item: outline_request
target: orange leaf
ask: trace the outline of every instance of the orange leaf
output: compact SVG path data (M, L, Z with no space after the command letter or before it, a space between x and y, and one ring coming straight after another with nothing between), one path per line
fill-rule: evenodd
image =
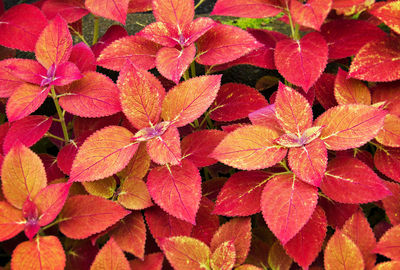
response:
M329 240L325 250L324 257L324 265L326 270L345 270L349 269L356 270L364 270L364 263L362 255L359 249L355 243L347 236L338 229L334 234Z
M378 148L374 156L374 163L377 169L382 173L388 177L398 182L400 182L400 172L398 169L400 166L400 149L398 148L384 148L380 149Z
M235 247L232 241L227 241L220 244L213 253L211 257L210 264L212 269L227 270L229 270L233 268L235 261L236 258Z
M140 143L138 148L137 150L128 164L123 170L117 173L117 175L122 181L127 178L133 176L134 176L141 179L142 178L146 175L150 166L151 159L147 152L146 145L146 143Z
M144 256L144 260L136 259L129 261L131 269L140 270L161 270L162 268L163 263L164 259L164 256L160 251L156 253L148 254Z
M331 9L332 4L333 0L312 0L304 4L303 4L298 1L290 1L290 12L292 16L296 23L298 23L303 26L312 28L315 30L319 31L321 26L322 25Z
M96 256L89 270L105 270L103 269L112 270L130 270L129 263L120 247L119 247L112 237L102 248Z
M377 264L373 269L374 270L389 270L400 269L400 261L387 261L389 262L385 262Z
M11 265L12 269L17 270L25 270L30 269L45 270L49 269L56 270L63 270L65 266L66 259L64 250L58 238L54 236L46 236L42 237L38 237L32 241L27 241L23 242L17 246L13 252L11 261Z
M128 10L129 0L121 0L117 1L111 0L85 0L85 7L92 13L97 16L103 17L109 19L117 21L125 25L126 18Z
M385 233L380 239L375 249L374 248L374 253L378 253L383 255L393 260L400 260L400 225L396 225L385 232Z
M220 87L221 77L223 75L209 75L207 76L201 76L190 79L179 84L169 91L163 101L162 108L162 118L166 121L172 121L177 128L185 125L196 119L204 113L214 100Z
M400 3L397 1L394 2L386 3L383 5L369 11L370 13L378 18L398 34L400 34Z
M241 127L230 133L223 139L210 156L230 166L240 169L250 170L266 168L274 165L285 157L287 150L279 145L275 145L274 141L279 135L277 131L268 127L255 125L253 126L249 126Z
M320 138L324 141L328 150L345 150L358 147L366 143L375 137L383 126L385 115L386 117L387 112L370 106L359 104L350 104L348 105L339 105L328 110L316 119L314 125L317 126L325 126L322 131Z
M89 182L82 182L82 184L85 189L89 194L101 197L108 199L112 197L114 195L116 187L116 181L113 176L112 176L98 180Z
M87 195L77 195L68 198L60 214L63 221L59 225L60 231L68 237L75 239L82 239L94 234L102 231L114 224L131 212L126 210L116 203L97 196Z
M88 181L92 181L110 176L115 173L123 169L128 163L134 154L138 147L138 144L131 141L133 134L128 130L120 126L108 126L96 132L87 139L81 146L73 163L69 181L76 181L81 182Z
M4 201L0 201L0 241L4 241L10 239L19 233L24 230L25 225L24 223L26 222L22 214L21 210L15 208L6 202Z
M217 250L220 245L227 241L231 241L234 245L234 249L236 253L236 264L240 264L244 262L247 256L250 249L251 237L251 218L235 218L222 225L214 235L212 239L210 247L213 252Z
M182 236L177 236L163 239L160 244L163 251L168 260L175 269L184 270L194 270L209 269L209 262L211 253L209 247L205 244L199 240L190 237Z
M365 84L358 80L351 78L347 79L347 72L339 68L335 81L334 92L335 98L339 105L351 104L355 103L360 104L371 105L371 94L368 88Z
M192 0L188 1L174 0L167 1L161 0L153 0L153 13L156 20L169 24L177 29L183 30L187 26L191 23L194 17L194 3Z
M143 217L142 213L139 211L135 211L129 215L119 222L117 226L111 233L111 237L113 237L120 248L124 251L129 252L141 259L144 259L144 255L146 236L146 228Z
M147 208L153 205L150 195L145 182L141 179L131 175L123 181L120 190L118 198L118 202L126 208L134 210L139 210Z
M172 165L176 165L180 164L181 160L181 152L179 130L175 127L169 127L163 135L156 137L151 140L147 142L147 150L152 160L157 163L163 165L168 163Z
M46 187L47 183L46 174L42 161L35 153L25 146L19 143L13 146L8 154L5 156L1 172L3 193L8 202L17 208L21 209L25 201L29 198L33 200L40 190Z
M375 139L380 143L383 145L391 147L400 147L400 116L399 116L392 114L387 114L385 118L383 128L380 130Z

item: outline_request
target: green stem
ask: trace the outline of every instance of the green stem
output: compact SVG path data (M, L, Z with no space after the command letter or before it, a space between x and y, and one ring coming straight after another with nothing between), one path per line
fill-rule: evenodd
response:
M94 17L94 27L93 36L92 45L96 44L98 40L99 36L99 17L95 16Z
M58 115L62 127L64 139L65 142L69 142L69 137L67 128L64 116L64 114L59 104L56 93L54 87L55 86L51 86L51 95L53 99Z
M195 62L193 61L190 66L191 73L191 77L193 78L196 77L196 73Z
M40 231L41 232L42 232L51 227L63 221L68 220L68 218L59 218L57 219L51 223L46 226L41 228Z
M69 26L69 30L70 28L74 33L76 35L87 45L90 47L89 43L87 42L83 35L81 35L78 31L73 28L74 27Z
M291 31L291 35L294 40L298 40L300 39L299 34L299 26L297 23L294 27L294 25L289 8L288 5L286 9L289 20Z
M185 81L189 79L189 69L188 69L184 72L183 77Z
M291 172L287 165L285 160L283 160L279 162L282 167L288 172Z
M194 9L196 9L206 0L200 0L197 5L195 5Z
M44 135L47 137L59 140L63 142L65 142L65 140L64 139L60 137L55 135L48 132Z

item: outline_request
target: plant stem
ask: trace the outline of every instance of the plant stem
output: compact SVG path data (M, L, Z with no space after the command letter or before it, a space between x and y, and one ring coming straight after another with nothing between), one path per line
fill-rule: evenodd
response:
M62 127L64 139L65 142L69 142L69 137L67 128L64 116L64 114L59 104L56 93L54 87L55 86L51 86L51 95L53 99L58 115Z
M183 77L185 81L189 79L189 69L188 69L184 72Z
M301 39L300 38L299 33L299 25L296 23L295 27L294 25L289 8L288 5L286 9L289 20L291 31L291 35L292 39L297 40Z
M99 18L98 16L94 16L94 25L93 36L92 45L96 44L98 40L99 36Z
M64 142L66 141L64 139L60 137L55 135L48 132L44 135L50 138L56 139L61 141Z
M201 0L195 5L194 9L196 9L206 0Z
M73 28L74 27L69 26L69 30L70 28L74 33L76 35L87 45L90 47L89 43L87 42L83 35L81 35L78 31Z
M59 223L63 221L68 220L68 218L59 218L57 219L51 223L46 226L41 228L40 230L41 232Z
M195 62L193 61L190 66L191 74L192 79L194 77L196 77L196 73Z

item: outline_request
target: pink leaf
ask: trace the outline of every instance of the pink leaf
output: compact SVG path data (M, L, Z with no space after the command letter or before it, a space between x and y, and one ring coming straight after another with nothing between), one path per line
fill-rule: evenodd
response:
M35 53L37 61L41 64L48 70L53 64L57 66L65 62L69 59L72 49L72 38L68 28L67 22L59 15L53 19L43 31L40 35L37 42L35 46Z
M193 162L197 167L202 167L209 166L217 162L217 160L210 157L209 156L226 135L226 133L222 131L216 130L202 130L200 131L194 132L183 138L181 142L182 155Z
M122 70L117 83L120 93L120 97L122 110L130 122L135 128L140 129L148 127L157 123L159 119L161 111L161 103L165 93L165 89L157 78L147 71L137 69L130 65L126 65L124 69Z
M393 39L388 39L377 42L372 42L368 43L361 48L356 55L351 64L348 76L361 80L366 80L376 82L382 82L398 80L400 77L400 38L391 38Z
M191 122L204 113L214 100L220 87L221 75L209 75L207 76L201 76L190 79L179 84L170 90L165 97L162 104L162 118L166 121L172 121L176 127L181 127Z
M314 0L308 1L305 5L296 0L290 0L290 12L295 22L303 26L312 28L318 31L325 20L327 16L331 9L332 4L332 0Z
M216 214L226 216L245 216L252 215L261 211L260 201L262 192L264 185L271 176L271 174L263 171L243 171L234 174L228 179L219 193L217 199L213 213Z
M259 109L268 105L268 102L263 95L259 93L256 89L243 84L233 83L228 83L223 85L222 85L214 102L211 106L210 111L211 111L210 118L216 121L231 121L246 118L248 114Z
M186 70L194 59L196 52L196 48L194 44L193 44L188 47L182 48L180 49L164 47L159 50L156 57L156 62L157 70L166 78L173 81L177 84L180 80L181 77Z
M3 153L6 154L11 148L15 142L19 141L26 146L30 147L42 138L49 129L52 123L52 118L40 115L32 115L24 118L20 120L14 122L8 132L4 139L3 148Z
M378 27L366 21L358 20L351 20L339 19L328 22L321 27L321 33L328 44L329 50L329 59L336 59L348 57L356 54L362 46L369 42L377 42L386 36L385 32Z
M79 43L74 45L72 49L69 61L73 63L78 67L81 72L92 71L96 71L96 60L94 54L90 48L89 46L82 42Z
M380 149L378 148L374 156L374 163L377 169L382 173L388 177L398 182L400 182L400 172L398 169L400 165L400 149L398 148L384 148Z
M68 23L72 23L79 20L84 16L88 14L89 12L85 7L82 0L46 0L42 5L41 9L48 19L51 20L59 13Z
M316 82L324 70L327 63L328 55L328 47L326 42L320 34L316 32L313 32L306 35L299 40L286 39L277 42L275 53L275 64L280 74L284 76L288 81L303 88L307 92L312 85Z
M318 198L318 192L317 188L303 182L298 179L292 174L288 174L284 175L278 175L268 181L263 190L261 201L261 207L264 218L268 226L278 239L284 244L285 244L294 237L309 220L316 206Z
M79 69L74 63L70 62L65 62L57 66L54 77L50 83L50 85L63 86L69 84L74 81L81 79L83 77ZM42 85L45 80L47 79L45 79L41 82Z
M14 59L7 59L0 62L0 97L6 98L11 96L17 88L19 88L24 82L24 80L16 76L15 71L14 69L9 69L10 65L12 66L17 62L21 62L19 63L31 61L31 62L35 62L37 61L29 60L25 60L13 58ZM45 73L44 69L43 70Z
M161 46L153 42L139 36L127 36L116 40L103 49L97 59L97 64L101 66L109 69L118 71L122 70L127 60L139 68L147 70L155 67L155 61L157 52L161 47Z
M165 167L157 167L151 170L148 176L147 183L150 194L154 201L170 214L178 218L189 222L195 225L195 218L199 205L201 197L201 178L198 169L189 160L183 160L181 166L173 166L169 168Z
M259 18L272 17L276 15L281 12L281 8L279 5L279 1L273 0L226 0L219 0L215 5L211 15L233 16L240 17Z
M100 38L97 43L91 46L91 48L96 58L100 55L101 51L109 45L114 41L123 37L127 36L128 34L125 28L120 25L111 25L107 30L105 34L101 37Z
M42 88L36 85L25 83L18 88L16 90L9 99L7 103L6 110L7 116L9 121L12 122L23 118L27 116L39 108L47 97L51 87Z
M322 208L317 206L315 210L310 219L298 233L290 241L286 243L284 247L286 251L303 269L307 269L316 258L320 251L326 235L327 229L327 219L324 212Z
M47 20L42 11L33 5L23 4L18 4L6 11L0 18L0 44L4 46L14 48L25 51L34 51L36 42L40 34L47 24Z
M390 191L386 188L381 178L380 178L365 164L359 160L354 158L336 158L329 163L323 180L321 186L321 190L330 198L336 201L344 203L366 203L380 200L390 195L391 195Z
M63 109L74 115L77 115L83 117L101 117L111 115L121 111L121 107L119 97L119 90L112 80L108 77L100 73L93 71L89 71L84 74L84 77L68 86L68 91L60 98L59 102Z
M88 181L92 181L110 176L115 173L123 169L128 163L138 148L138 144L130 141L133 136L131 132L124 128L119 126L109 126L98 131L88 138L79 149L78 153L75 159L71 170L70 181L76 181L81 182Z
M129 0L121 0L117 1L111 0L86 0L85 5L88 10L95 15L120 22L120 23L125 24L127 14L128 10Z
M2 80L6 84L5 87L10 87L14 89L13 85L7 85L12 81L14 76L23 81L28 82L34 84L40 85L42 80L43 80L42 76L46 75L47 71L41 64L34 60L26 59L14 58L2 61L1 74Z
M198 55L199 55L196 59L197 62L203 65L214 65L226 63L237 59L255 49L262 47L262 44L257 41L254 37L245 31L233 26L218 24L208 31L197 41Z
M151 140L147 142L147 150L152 160L157 163L163 165L168 163L171 165L176 165L180 164L182 156L181 154L180 139L179 133L177 128L173 127L169 127L165 133L160 136L156 137Z

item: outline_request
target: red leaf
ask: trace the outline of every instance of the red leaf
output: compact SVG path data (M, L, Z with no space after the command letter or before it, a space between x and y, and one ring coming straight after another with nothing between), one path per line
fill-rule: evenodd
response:
M0 19L0 44L4 46L26 51L34 51L36 42L41 32L47 25L47 20L42 11L33 5L23 4L19 4L11 8L4 13Z
M400 224L400 200L397 199L400 197L400 185L396 183L385 181L385 186L389 189L392 194L392 195L382 199L383 207L385 211L387 216L389 219L391 224L396 225Z
M366 203L380 200L390 195L391 195L390 191L386 188L381 178L376 175L371 168L359 160L354 158L345 157L343 158L337 158L329 162L325 175L321 185L321 190L330 198L336 201L344 203Z
M378 84L370 90L372 90L372 103L376 103L384 101L385 103L385 109L389 111L389 113L394 114L398 116L400 116L400 97L398 94L399 88L400 90L400 85L399 81L394 81L396 82L382 83Z
M176 218L168 214L162 210L157 206L153 206L145 211L146 222L152 235L155 240L159 243L159 239L166 237L177 236L182 235L189 236L191 233L193 225L189 223L182 220Z
M139 179L144 178L144 177L147 173L150 166L150 162L151 162L150 158L147 152L146 145L145 143L141 143L138 148L134 155L128 164L123 170L116 174L122 180L132 177L139 178Z
M272 174L262 171L242 171L234 174L228 179L219 193L213 213L215 214L227 216L245 216L252 215L261 211L260 203L261 195L264 185Z
M57 162L56 157L53 156L48 154L42 153L43 154L39 154L39 156L41 159L44 165L47 177L47 182L54 181L52 180L59 179L65 177L65 174L61 171L57 165Z
M317 206L315 210L310 219L298 233L284 246L285 251L304 269L307 269L317 257L321 249L322 245L324 241L327 230L327 219L324 212L322 208Z
M315 30L319 31L321 26L322 25L331 9L332 4L332 0L326 0L322 1L314 0L309 1L305 4L300 3L296 0L290 0L290 12L292 17L295 22L303 26L312 28Z
M196 48L194 44L187 47L179 49L166 47L162 48L157 52L156 61L157 70L166 78L178 84L183 74L192 62L196 54Z
M139 70L128 64L123 70L120 75L117 84L120 91L120 97L122 109L124 113L130 122L135 128L140 129L151 126L157 123L159 119L161 111L161 103L165 93L165 89L157 78L150 73L144 70Z
M278 1L272 0L219 0L215 5L211 15L234 16L238 17L259 18L272 17L276 15L281 12L281 8Z
M40 85L43 78L40 76L46 75L46 70L41 64L36 61L28 59L23 59L14 58L6 60L1 62L2 64L1 68L3 73L1 74L2 80L6 84L5 87L11 87L13 91L22 83L22 81L27 82L34 84ZM17 84L18 79L20 79L21 83ZM16 77L14 80L14 76Z
M261 198L261 207L264 218L269 228L282 243L285 244L294 237L309 220L316 206L318 198L318 192L317 188L303 182L298 179L292 174L274 176L265 186Z
M208 156L212 153L212 152L227 134L225 132L217 130L200 130L192 133L182 139L181 144L182 152L182 156L193 162L197 167L201 167L210 166L218 161Z
M96 131L101 129L110 125L119 125L121 121L122 113L117 114L106 117L98 118L83 118L76 116L74 117L73 126L74 134L77 139L79 137L86 138Z
M111 25L107 30L105 34L99 39L97 43L91 46L91 48L96 58L100 55L101 51L109 45L114 41L123 37L127 36L128 34L125 28L120 25ZM124 65L125 61L121 64Z
M7 59L0 62L0 97L5 97L3 98L9 97L13 94L15 90L21 86L24 82L23 80L16 76L15 71L15 69L10 69L10 65L11 66L15 65L16 61L18 63L30 63L35 62L37 61L29 60L22 60L21 62L21 59L17 60L14 58L12 59Z
M348 57L356 54L362 46L370 42L376 42L382 39L386 36L385 32L375 25L366 21L356 20L339 19L328 22L321 27L321 33L328 44L329 50L329 59L338 59ZM338 1L334 0L334 5Z
M62 17L58 15L49 23L40 35L35 46L35 53L37 61L41 64L48 70L53 64L57 66L67 61L71 55L72 47L72 38L69 31L67 23Z
M181 127L191 122L201 116L211 104L214 100L220 87L221 75L211 75L207 76L201 76L192 78L177 85L168 92L163 101L162 108L162 118L166 121L172 121L176 127Z
M303 181L307 183L318 187L320 184L324 175L327 166L328 154L324 142L319 139L316 139L310 143L300 147L290 149L288 156L289 165L293 172Z
M289 270L291 266L293 261L291 257L289 257L284 249L279 242L280 241L275 241L271 247L268 254L268 262L269 266L273 269L285 270Z
M237 59L255 49L262 47L263 45L256 40L252 35L245 31L233 26L220 24L217 24L198 39L197 43L198 53L196 60L199 64L206 65L214 65L226 63Z
M24 230L25 225L24 223L26 222L22 214L21 210L15 208L8 203L4 201L0 201L0 241L4 241L12 238L22 231Z
M130 141L133 136L131 132L124 128L119 126L109 126L98 131L88 138L79 149L71 170L70 181L76 181L81 182L88 181L92 181L110 176L115 173L123 169L128 163L134 154L138 147L138 144Z
M73 63L78 67L81 72L94 71L96 71L96 60L94 54L90 48L89 46L82 42L79 43L74 45L72 49L69 61ZM63 0L58 0L61 1Z
M359 5L365 2L364 0L333 0L333 7L334 9L338 9L349 8L354 6Z
M185 1L175 0L168 1L160 0L153 0L152 5L153 3L153 13L156 20L169 24L179 30L185 29L192 21L194 17L194 1L192 0Z
M23 83L19 88L18 87L9 99L7 103L6 110L7 116L9 121L12 122L23 118L27 116L39 108L47 97L51 87L40 88L39 86L27 83Z
M400 172L398 169L400 166L400 149L398 148L384 148L380 149L378 148L374 156L374 163L377 169L382 173L388 177L398 182L400 182Z
M72 167L73 161L75 158L78 151L78 147L76 143L70 143L61 148L57 155L57 164L60 169L66 174L69 175ZM80 143L79 146L81 145Z
M337 105L338 105L335 98L334 94L334 90L335 76L334 74L324 73L323 73L319 79L317 81L312 88L313 89L315 90L315 94L316 98L323 108L326 110Z
M127 36L116 40L102 50L101 53L97 59L97 64L103 67L114 70L118 71L122 70L126 62L129 61L133 64L139 68L147 70L155 67L156 63L155 64L156 55L157 51L161 48L161 46L153 42L139 36Z
M72 23L77 21L90 12L84 7L83 1L79 0L47 0L42 4L41 9L46 16L49 20L53 19L59 13L68 23Z
M222 225L214 235L211 242L210 246L212 251L215 252L218 247L222 244L227 241L233 242L235 248L236 256L236 264L241 264L245 261L247 256L250 249L251 237L251 218L235 218Z
M328 110L317 118L314 123L315 126L324 126L320 137L325 143L328 150L344 150L358 147L363 145L375 137L383 126L383 122L387 112L370 106L359 104L351 104L347 105L339 105Z
M201 197L201 178L198 170L193 163L187 160L182 160L182 166L173 166L169 168L165 167L157 167L151 170L147 179L147 185L151 196L155 202L170 214L178 218L189 222L195 225L195 218L199 205Z
M128 13L132 13L149 11L152 10L152 0L130 0L128 9ZM133 269L135 269L134 267Z
M38 224L41 226L45 226L54 220L62 209L67 198L68 194L71 184L59 183L61 184L53 184L46 187L41 190L37 195L34 200L34 202L37 207L39 214L39 220Z
M218 215L212 214L214 207L214 202L203 196L201 200L199 209L196 215L196 226L194 226L191 233L191 237L193 237L200 240L208 245L210 244L213 236L218 229L220 224Z
M2 166L1 171L2 187L3 193L8 202L17 208L21 209L24 203L28 199L33 200L40 190L47 186L47 182L45 170L42 162L36 154L24 145L17 143L11 149L5 157Z
M87 195L77 195L68 198L60 214L63 220L59 225L60 231L68 237L74 239L82 239L106 229L120 220L130 213L122 207L116 203L97 196Z
M139 210L144 209L153 205L150 195L145 182L139 178L138 179L135 175L131 175L126 178L123 182L120 187L120 193L118 197L118 202L126 208L134 210Z
M26 241L21 243L17 246L13 252L11 261L12 269L19 270L33 269L44 270L46 269L63 270L65 266L66 259L64 250L58 238L54 236L47 236L39 237L39 236L33 241Z
M57 66L55 73L54 78L52 78L50 82L49 81L48 83L48 78L44 79L41 83L41 85L45 85L49 83L49 85L63 86L69 84L74 81L81 79L83 77L79 69L74 63L70 62L65 62ZM48 69L51 70L53 66L52 66Z
M276 130L280 133L284 133L284 132L281 128L280 123L276 116L275 104L271 104L249 114L249 118L253 125L259 125L269 127Z
M210 261L211 268L213 269L228 270L232 269L235 263L236 255L235 251L235 247L232 241L227 241L225 242L220 244L212 254Z
M342 227L347 220L359 209L359 205L357 204L344 204L340 203L321 197L319 199L319 205L323 207L324 210L328 220L328 225L335 229L339 228L343 228Z
M179 43L179 37L181 40L185 38L183 34L178 34L179 30L175 28L171 25L160 21L157 21L146 26L136 35L147 40L151 42L156 42L154 43L160 44L166 47L174 47L177 45L181 46L182 44Z
M304 96L300 94L296 91L280 82L279 84L278 93L275 100L275 107L276 115L283 129L287 132L294 133L300 138L304 131L312 126L312 118L313 118L311 106L310 105Z
M268 102L263 95L259 93L256 89L243 84L233 83L229 83L222 85L214 102L210 108L210 118L216 121L232 121L244 118L250 113L268 105Z
M371 9L369 12L378 18L389 27L398 34L400 34L400 6L398 2L393 2L389 3L386 3L382 5L375 9Z
M379 132L375 138L377 141L383 145L393 147L400 147L400 116L399 116L392 114L387 114L385 118L383 127Z
M364 264L362 255L359 249L355 243L347 236L338 229L334 234L329 240L324 253L324 265L326 270L347 270L345 269L364 270Z
M357 103L355 104L360 104L371 105L371 96L370 92L368 88L365 84L358 80L352 78L348 79L347 78L348 73L345 71L339 68L335 81L334 93L336 101L341 105Z
M144 260L136 259L129 261L131 269L140 270L146 270L150 269L155 270L161 270L162 268L163 263L164 259L164 255L160 252L156 253L148 254L144 256Z
M100 270L104 269L115 270L131 270L129 263L120 247L118 245L116 241L111 237L109 241L104 245L96 256L89 270Z
M377 42L372 42L368 43L361 48L356 55L351 64L348 77L349 76L357 79L378 82L392 81L400 79L400 39L388 39Z
M140 259L144 259L144 255L146 236L146 228L143 217L142 212L136 211L129 215L119 222L117 226L111 233L111 237L113 237L120 248L124 251L131 253Z
M31 115L17 121L12 124L4 139L3 148L3 152L6 154L17 141L19 141L26 146L29 147L33 145L42 138L49 129L52 123L52 118L40 115Z
M327 63L328 55L328 47L326 42L320 34L316 32L313 32L306 35L299 40L286 39L284 40L278 41L275 50L275 64L280 74L284 76L288 81L303 88L307 92L312 85L316 82L324 70Z
M378 253L383 255L393 260L400 260L400 237L399 239L400 231L400 225L396 225L388 230L380 239L375 249L374 250L375 253Z
M180 138L179 133L177 127L169 127L165 133L160 136L156 137L151 140L147 142L147 150L152 160L157 163L163 165L168 163L171 165L175 165L180 164L182 156L181 157Z
M373 251L376 245L376 241L375 236L372 230L368 221L364 215L361 210L358 210L351 218L347 220L342 229L343 233L350 238L359 249L363 257L366 269L372 269L375 264L376 256Z
M117 1L111 0L86 0L85 3L86 8L92 13L97 16L103 17L109 19L117 21L125 25L129 2L129 0L121 0Z
M237 129L227 135L212 153L211 157L216 159L223 163L236 168L248 170L260 169L270 167L274 165L285 157L287 150L278 145L274 145L274 140L279 136L278 132L268 127L260 126L246 126Z
M175 269L184 270L200 270L209 267L210 253L210 248L205 244L199 240L190 237L184 236L177 236L163 239L160 244L163 251L166 257L171 264Z
M111 79L103 74L93 71L89 71L85 73L83 78L74 82L68 87L68 91L61 97L59 101L64 110L74 115L77 115L83 117L99 117L111 115L121 111L121 107L119 97L119 91L117 87Z

